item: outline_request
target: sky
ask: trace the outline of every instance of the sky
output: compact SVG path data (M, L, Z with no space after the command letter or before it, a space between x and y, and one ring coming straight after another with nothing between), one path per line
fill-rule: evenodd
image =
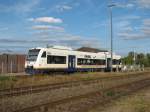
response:
M110 9L107 5L114 4L115 6L111 8L112 12L113 30L113 48L115 53L122 55L127 55L128 52L134 50L137 52L150 53L150 0L94 0L0 0L0 52L24 53L28 53L27 52L29 48L38 47L44 47L48 44L49 45L57 45L68 46L74 48L78 48L82 46L85 46L110 50Z

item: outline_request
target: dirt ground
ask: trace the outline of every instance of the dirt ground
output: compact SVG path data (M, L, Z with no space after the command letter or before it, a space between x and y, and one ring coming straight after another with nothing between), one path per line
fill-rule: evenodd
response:
M147 88L146 88L142 90L137 93L131 94L133 95L125 96L117 100L111 102L107 104L106 104L103 106L99 105L101 106L94 108L88 111L91 112L150 112L150 87L149 87Z

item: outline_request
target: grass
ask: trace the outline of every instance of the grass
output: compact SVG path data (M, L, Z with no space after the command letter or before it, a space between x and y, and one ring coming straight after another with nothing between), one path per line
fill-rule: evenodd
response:
M113 91L108 91L106 94L106 95L111 97L115 95L115 92Z
M0 81L5 81L10 79L10 77L8 76L0 76Z
M0 89L4 89L16 87L21 87L35 85L50 84L54 83L58 83L70 81L84 80L97 79L95 78L106 77L116 76L132 74L133 75L137 73L112 73L96 72L87 72L85 73L76 73L69 75L38 75L23 77L25 76L21 77L17 76L18 77L12 76L0 76Z
M129 82L132 80L126 79L122 79L118 80L104 80L98 84L94 85L96 86L90 86L85 88L84 86L80 85L81 86L77 89L75 86L76 89L73 92L73 89L71 89L66 92L67 90L65 89L60 89L60 91L56 91L50 92L45 95L43 93L37 93L39 94L21 96L17 98L19 99L13 100L18 97L13 97L14 99L9 100L6 97L6 101L8 100L8 103L9 107L14 108L15 110L15 108L30 104L31 105L32 105L39 101L44 101L48 99L48 97L51 101L57 94L59 94L58 98L62 98L62 96L66 95L66 97L74 95L80 93L85 93L91 91L96 91L98 88L98 91L101 87L101 85L104 85L104 88L109 87L111 87L115 85L126 83L129 81ZM108 76L108 77L112 75L112 74L105 73L90 73L86 74L82 74L66 75L60 75L50 76L46 75L44 76L40 75L27 77L21 78L15 77L16 79L16 81L12 80L4 80L7 82L12 81L13 86L23 86L32 84L36 85L37 84L54 83L59 83L57 82L65 81L78 80L82 78L83 79L95 78L100 77ZM147 107L140 103L140 108L135 107L134 109L138 110L136 111L107 111L110 112L150 112L150 111L145 111ZM118 94L119 93L113 93L116 91L108 91L103 95L108 95L106 96L111 97ZM139 79L144 76L142 75L141 75L138 77L131 78L135 80L136 78ZM126 110L131 105L131 106L135 103L134 101L132 105L130 104L126 108L124 107ZM7 102L6 104L4 103L7 110ZM128 103L124 104L122 105L127 105ZM113 74L114 75L120 75L118 74ZM125 75L126 74L119 74L121 75ZM39 95L38 98L36 95ZM37 102L32 102L32 101L36 101ZM97 111L95 112L100 112L101 111ZM34 98L34 95L36 96ZM144 110L144 111L141 110L145 109ZM50 95L51 97L48 96ZM72 94L71 92L72 90ZM42 96L44 95L44 97ZM94 112L96 111L92 111Z
M122 97L118 100L115 100L110 103L106 104L104 107L100 106L89 111L87 112L150 112L150 87L143 90L140 90L140 91L131 95ZM112 95L110 91L109 95Z
M129 101L132 106L132 110L136 112L149 112L150 110L150 101L148 101L142 96L137 96L133 99L130 99Z

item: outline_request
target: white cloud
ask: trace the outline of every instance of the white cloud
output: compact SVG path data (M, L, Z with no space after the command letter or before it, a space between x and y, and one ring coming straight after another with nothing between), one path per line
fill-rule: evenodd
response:
M56 7L55 7L57 12L63 12L67 10L71 10L73 8L71 6L63 4L59 4L61 5L56 5Z
M118 33L118 36L123 38L125 40L131 40L144 39L145 37L143 34L139 33L134 33L130 32L132 33L124 32L120 32L122 33Z
M116 22L115 26L120 27L118 28L126 27L130 25L130 22L128 21L118 21L120 22Z
M62 27L49 25L36 25L32 27L32 29L39 30L43 30L54 31L63 32L64 30L64 28Z
M123 16L117 17L116 16L115 21L120 21L125 20L123 21L128 20L137 20L141 18L140 16L134 15L127 15Z
M36 22L51 23L62 23L63 21L61 19L52 17L41 17L37 18L29 18L28 20Z
M21 12L26 12L33 11L33 8L39 4L40 2L40 0L31 0L25 3L21 2L23 3L17 3L19 4L15 6L15 10ZM21 10L20 11L20 9L21 9Z
M132 32L133 30L134 29L130 26L126 26L128 27L123 27L125 28L121 29L127 32Z
M14 1L14 4L10 5L0 4L0 12L13 12L14 13L15 12L20 13L24 13L28 12L33 11L35 7L39 4L41 0L29 0L23 1L19 0L21 1Z
M121 8L128 8L126 9L138 7L142 8L146 8L149 9L150 7L150 0L129 0L131 1L128 0L126 1L122 1L122 3L116 3L116 7ZM123 4L123 2L124 2L124 3Z
M142 32L150 37L150 27L146 26L142 28L141 27Z
M117 2L116 7L121 8L133 8L135 5L131 3L126 4L122 4L118 3Z
M150 38L150 19L144 19L143 21L142 19L142 24L137 28L139 29L136 28L135 30L132 25L128 25L128 27L123 27L127 29L125 31L125 29L120 31L118 34L118 36L126 40L133 40L142 39L146 39ZM121 29L123 29L122 27Z
M78 48L76 47L85 46L96 47L100 47L100 41L96 38L93 37L87 38L81 36L75 35L69 34L71 33L63 32L47 32L44 30L45 31L34 33L36 34L33 34L37 36L34 36L36 41L33 41L35 42L37 41L42 43L46 42L44 43L50 43L52 45L63 45Z
M126 6L127 8L131 8L134 7L134 4L127 4Z
M27 21L34 21L34 18L28 18Z
M130 21L138 20L142 17L135 15L124 15L126 16L121 16L113 17L113 26L117 28L118 30L118 28L121 29L123 27L128 27L130 25ZM110 22L109 18L108 20L105 20L99 23L100 22L97 22L93 24L93 28L108 27L109 27L110 23Z
M150 18L148 19L144 19L143 21L144 25L150 26Z
M134 29L131 27L131 25L130 21L126 21L122 20L123 21L115 21L114 27L114 31L117 32L122 32L127 31L125 32L130 32Z
M5 31L9 29L8 27L2 27L1 29L0 27L0 31Z
M50 7L47 11L48 12L62 13L68 11L70 11L75 8L79 6L80 5L80 1L69 0L69 1L62 2L64 1L59 2L56 4Z
M138 5L143 8L150 8L150 0L136 0Z

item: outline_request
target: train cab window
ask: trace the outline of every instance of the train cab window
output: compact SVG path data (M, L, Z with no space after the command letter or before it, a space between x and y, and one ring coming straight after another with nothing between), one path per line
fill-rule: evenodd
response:
M115 59L114 58L112 62L114 66L115 65L117 64L117 60Z
M44 51L41 57L44 58L46 58L46 51Z
M114 66L115 65L119 65L121 62L120 58L119 60L115 59L113 61Z
M36 61L39 53L40 51L40 49L31 49L28 51L28 55L26 60L29 61Z

